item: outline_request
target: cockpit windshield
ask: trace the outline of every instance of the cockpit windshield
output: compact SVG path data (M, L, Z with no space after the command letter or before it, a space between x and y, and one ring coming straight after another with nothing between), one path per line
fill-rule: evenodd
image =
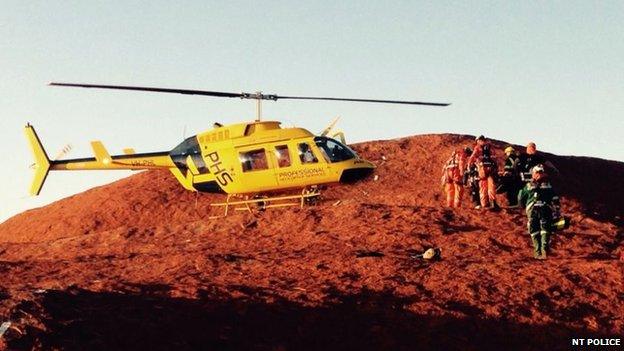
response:
M201 173L208 172L201 154L199 145L196 136L193 136L186 139L181 143L173 149L168 153L178 168L187 169L187 157L190 155L195 165Z
M314 140L317 146L321 151L324 157L328 162L332 163L344 161L352 159L357 156L355 152L348 147L344 145L333 139L325 137L315 137Z

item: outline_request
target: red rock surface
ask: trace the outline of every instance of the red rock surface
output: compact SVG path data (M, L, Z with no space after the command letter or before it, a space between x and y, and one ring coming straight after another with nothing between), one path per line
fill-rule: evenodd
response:
M210 219L210 204L222 196L188 193L166 172L145 172L21 214L0 225L0 322L10 320L13 326L0 340L0 349L236 349L281 350L324 349L569 349L572 338L620 336L624 333L623 247L624 163L591 158L545 155L562 171L557 183L564 198L563 211L573 219L573 226L553 238L553 253L546 262L533 260L523 212L509 209L498 213L473 210L468 205L458 210L445 209L439 183L441 165L452 149L471 144L472 137L453 135L426 135L395 140L364 143L355 147L361 155L377 164L378 181L372 177L351 186L334 186L324 190L323 201L315 206L235 214L223 219ZM429 263L409 256L423 251L429 247L441 247L443 260Z

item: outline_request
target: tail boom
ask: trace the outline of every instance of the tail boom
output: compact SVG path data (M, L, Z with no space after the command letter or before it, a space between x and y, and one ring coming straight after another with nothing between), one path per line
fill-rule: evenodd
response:
M116 155L100 158L100 157L60 160L51 162L51 170L135 170L148 169L169 168L176 167L171 158L168 152L155 152L153 153L139 153L128 155Z
M39 194L50 170L132 170L155 169L163 168L170 169L175 169L176 165L170 156L168 151L163 152L143 153L134 153L134 150L128 149L124 150L124 154L111 156L100 141L95 141L91 143L95 156L90 158L82 158L62 160L50 160L33 126L28 123L25 128L25 134L31 148L35 161L34 165L35 173L30 190L30 194L34 196Z

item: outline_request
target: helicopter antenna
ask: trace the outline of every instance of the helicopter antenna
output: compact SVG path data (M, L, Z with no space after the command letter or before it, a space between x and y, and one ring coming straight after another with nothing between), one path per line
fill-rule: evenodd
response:
M256 99L256 121L261 121L261 100L269 100L276 101L280 99L303 100L345 101L354 102L383 103L434 106L447 106L451 103L442 103L415 101L393 100L370 99L350 98L328 97L292 96L283 96L272 94L262 94L261 92L251 93L240 93L222 92L199 90L181 89L131 86L103 85L70 83L63 83L51 82L49 86L78 87L123 90L142 91L168 93L173 93L189 95L196 95L220 97L248 99Z

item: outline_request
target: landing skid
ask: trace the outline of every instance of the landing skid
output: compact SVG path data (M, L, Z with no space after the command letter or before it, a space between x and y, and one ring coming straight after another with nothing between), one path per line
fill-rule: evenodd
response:
M232 198L240 198L240 195L232 194L228 194L225 202L221 203L215 203L209 205L212 207L224 207L224 211L223 215L217 216L209 216L210 219L222 218L228 215L230 208L236 211L247 211L253 214L252 205L255 205L256 209L261 210L272 208L298 206L302 209L305 204L317 200L321 193L317 187L311 187L302 189L301 193L296 195L281 196L275 197L262 196L256 195L252 198L248 195L244 195L242 200L236 200L232 201Z

